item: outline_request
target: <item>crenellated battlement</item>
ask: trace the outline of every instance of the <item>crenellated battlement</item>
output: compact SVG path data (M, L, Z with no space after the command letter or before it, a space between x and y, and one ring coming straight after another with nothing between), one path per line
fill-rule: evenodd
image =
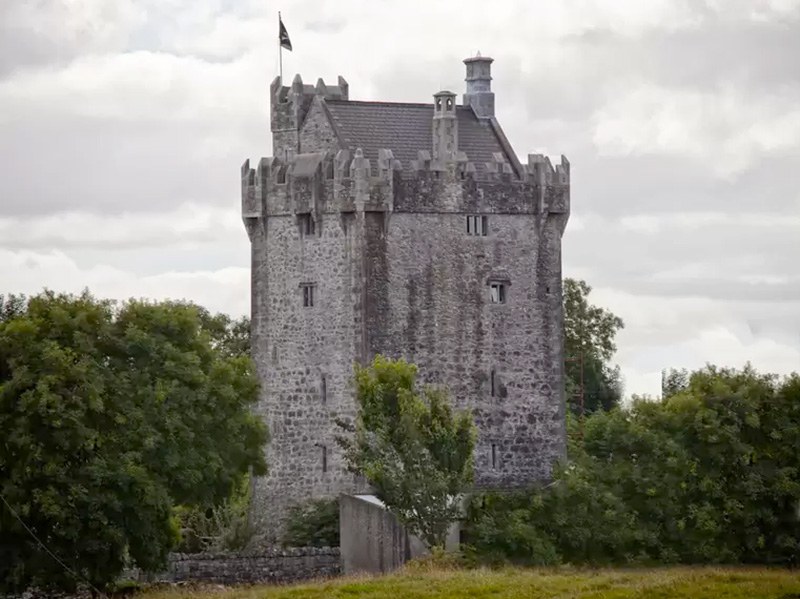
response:
M245 220L287 214L364 211L403 212L473 212L494 213L561 214L569 212L570 166L563 155L559 164L553 165L548 157L538 154L530 154L520 179L501 153L495 153L491 162L475 164L462 150L446 162L433 160L429 151L420 149L416 159L405 165L388 149L379 149L377 161L368 159L360 148L352 154L347 150L299 154L284 160L276 157L262 158L254 169L247 160L242 167L242 215Z

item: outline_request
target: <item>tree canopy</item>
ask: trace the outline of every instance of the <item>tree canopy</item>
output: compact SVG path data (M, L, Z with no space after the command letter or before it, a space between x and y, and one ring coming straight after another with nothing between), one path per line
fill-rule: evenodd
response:
M417 367L402 360L392 360L378 355L369 367L355 366L357 417L353 438L340 437L350 470L364 476L376 491L377 495L407 528L430 547L443 546L449 526L460 514L460 497L473 477L472 454L476 438L476 431L470 412L453 412L444 389L431 387L416 389Z
M583 381L585 413L591 413L600 409L608 410L618 404L622 396L622 381L619 368L610 363L616 349L615 336L624 326L622 319L605 309L591 304L588 299L593 288L584 281L566 278L563 285L566 383L567 398L573 412L577 414L580 409L577 397Z
M596 412L585 420L584 436L571 435L570 462L559 469L554 484L542 491L484 498L485 509L471 509L471 534L479 554L533 563L731 563L798 564L800 555L800 376L784 378L760 374L748 367L741 371L709 367L691 374L684 389L660 401L637 400L630 408Z
M266 471L261 447L266 440L266 428L250 410L258 395L258 383L248 356L233 356L216 347L197 307L185 303L132 301L120 305L95 299L87 291L77 297L46 292L33 298L0 322L0 429L4 434L0 446L0 492L15 513L53 553L81 577L99 586L114 578L128 558L144 569L160 568L178 533L171 511L174 505L198 505L226 499L250 467L257 473ZM34 582L70 587L77 580L45 552L5 505L0 505L0 586L19 588Z

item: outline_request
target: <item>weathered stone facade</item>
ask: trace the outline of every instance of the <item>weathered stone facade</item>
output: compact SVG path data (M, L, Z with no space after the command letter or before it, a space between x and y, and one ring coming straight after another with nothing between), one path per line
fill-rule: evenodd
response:
M263 583L288 583L321 578L330 578L340 574L340 553L338 548L301 547L284 549L276 548L249 553L226 553L170 554L166 571L155 574L145 574L137 570L125 572L123 578L152 582L186 582L190 581L219 583L229 585Z
M253 521L260 530L275 532L288 505L312 498L367 491L345 468L333 437L339 433L333 419L353 416L352 364L367 362L377 353L418 363L423 381L447 385L457 407L473 409L480 436L476 450L476 485L486 487L515 488L548 479L553 462L565 454L561 260L561 238L569 216L569 164L565 158L555 167L542 155L529 155L527 164L520 164L495 118L488 57L467 59L467 92L464 106L455 106L455 93L438 92L432 105L350 102L347 83L340 77L336 87L304 85L298 75L289 88L276 79L271 86L273 158L262 159L254 170L247 161L242 168L242 216L252 244L252 315L253 353L263 385L259 410L271 430L271 441L266 451L270 474L254 482Z

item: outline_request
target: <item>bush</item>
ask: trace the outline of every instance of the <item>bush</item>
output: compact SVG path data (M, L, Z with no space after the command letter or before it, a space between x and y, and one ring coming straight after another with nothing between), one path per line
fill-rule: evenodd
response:
M800 555L800 519L796 513L800 497L800 378L796 374L781 382L774 376L759 375L748 367L742 372L709 368L692 374L686 389L662 401L636 401L630 409L599 412L586 419L582 438L571 438L571 463L557 467L553 483L544 489L510 495L486 494L473 498L468 507L468 535L477 557L488 562L506 561L540 565L555 563L739 563L796 564Z
M253 535L248 520L248 511L250 500L250 476L245 476L242 481L229 498L216 505L205 508L193 506L179 506L175 511L180 530L180 542L176 550L185 553L195 553L207 551L236 551L244 548Z
M339 510L338 499L321 499L294 506L290 511L287 521L287 529L282 542L284 546L303 547L307 546L320 547L339 547Z

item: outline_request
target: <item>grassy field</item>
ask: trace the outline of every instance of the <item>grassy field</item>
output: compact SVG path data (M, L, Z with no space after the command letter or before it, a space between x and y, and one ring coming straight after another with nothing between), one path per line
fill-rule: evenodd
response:
M245 587L233 589L213 588L151 590L137 597L144 599L176 599L199 598L212 599L313 599L346 598L395 599L431 597L441 599L470 598L502 598L619 599L636 598L669 599L709 599L726 598L749 599L800 599L800 571L747 568L665 568L634 570L611 569L603 570L527 570L521 569L453 571L415 569L384 577L368 578L345 578L302 585L278 587Z

